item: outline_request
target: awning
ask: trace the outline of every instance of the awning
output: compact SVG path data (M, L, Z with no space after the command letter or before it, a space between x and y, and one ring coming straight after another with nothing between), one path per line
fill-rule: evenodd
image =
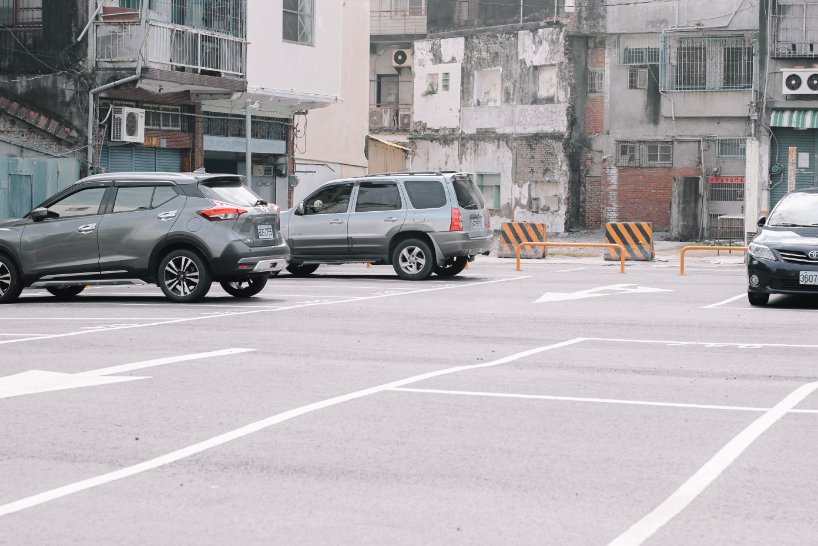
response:
M799 129L814 129L818 128L818 110L811 110L805 109L801 110L783 109L775 109L772 113L770 127L787 127Z

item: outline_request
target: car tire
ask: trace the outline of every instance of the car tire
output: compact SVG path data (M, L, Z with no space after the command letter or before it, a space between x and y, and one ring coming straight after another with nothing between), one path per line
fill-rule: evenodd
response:
M769 293L748 292L747 294L749 302L752 306L763 306L767 304L769 300Z
M266 275L255 275L247 279L232 281L224 281L220 282L221 287L229 294L237 298L248 298L254 296L263 290L267 283L269 277Z
M318 268L320 264L289 264L286 268L293 276L300 277L306 277L310 275L315 272Z
M212 284L212 277L208 268L203 259L197 254L188 250L172 250L161 262L157 274L158 284L167 298L175 303L188 303L198 301L205 297Z
M78 286L72 286L50 287L47 288L47 291L59 299L69 299L74 297L81 293L86 287L83 285Z
M430 277L434 268L434 255L430 247L425 241L418 239L408 239L398 243L392 254L392 264L395 271L400 278L408 280L424 280Z
M0 255L0 304L9 303L14 302L19 296L23 287L22 278L14 262L8 257L4 255Z
M464 270L468 262L468 257L456 257L451 259L451 263L448 262L442 266L434 265L434 273L442 277L452 277L457 275Z

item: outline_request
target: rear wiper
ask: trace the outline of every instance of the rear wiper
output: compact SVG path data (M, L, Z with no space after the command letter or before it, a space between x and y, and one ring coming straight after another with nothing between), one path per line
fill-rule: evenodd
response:
M770 227L811 227L806 225L801 224L789 223L778 223L774 224L770 224Z
M258 206L265 206L269 204L267 201L260 199L256 201L253 206L255 207Z
M470 204L463 207L464 208L468 210L474 210L479 208L480 207L476 204Z

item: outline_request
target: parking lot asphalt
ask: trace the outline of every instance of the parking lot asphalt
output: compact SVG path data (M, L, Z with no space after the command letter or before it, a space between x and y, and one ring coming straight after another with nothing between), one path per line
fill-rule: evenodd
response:
M654 262L629 263L625 274L598 257L553 255L545 260L526 260L518 273L513 260L480 257L459 277L418 282L399 281L390 268L359 265L323 267L312 278L275 277L260 295L248 300L233 299L216 287L201 304L181 305L166 302L158 288L148 286L91 288L67 303L37 291L25 292L19 303L0 310L0 544L477 544L802 544L814 542L818 505L812 484L818 476L813 460L818 412L813 316L818 300L774 297L764 309L749 306L741 255L704 255L689 259L686 276L679 276L677 253L671 248Z

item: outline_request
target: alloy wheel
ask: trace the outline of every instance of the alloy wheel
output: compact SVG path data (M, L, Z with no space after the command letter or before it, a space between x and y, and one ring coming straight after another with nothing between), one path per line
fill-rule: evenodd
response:
M177 256L168 262L164 270L164 277L165 283L169 291L175 295L180 296L188 296L195 290L199 283L200 275L199 269L194 261L186 256Z
M416 274L422 270L426 263L426 256L422 249L416 246L408 246L402 250L399 256L399 264L402 269L410 274Z
M11 288L12 278L12 274L10 270L6 264L0 261L0 296L5 295Z

